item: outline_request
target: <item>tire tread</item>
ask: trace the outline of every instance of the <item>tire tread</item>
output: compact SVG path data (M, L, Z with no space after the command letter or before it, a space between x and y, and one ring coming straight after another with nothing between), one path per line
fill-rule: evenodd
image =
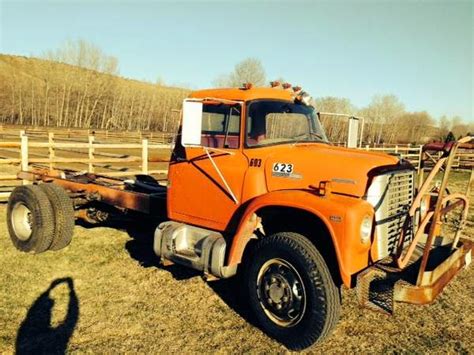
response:
M72 201L62 187L51 183L40 184L41 188L49 198L55 215L55 226L51 245L49 249L56 251L64 248L69 245L72 239L75 224L74 211Z
M255 247L252 253L247 260L250 262L254 261L263 251L276 246L274 245L284 246L291 249L302 256L306 265L313 265L317 272L311 272L311 277L313 285L322 285L325 290L325 320L323 328L318 332L308 332L297 339L290 337L287 339L276 339L283 343L292 350L300 350L308 347L321 341L328 336L339 320L340 308L340 302L339 291L334 282L328 267L327 267L324 259L312 242L304 236L300 234L292 232L279 232L267 237L262 238ZM245 269L247 274L250 266L246 265Z

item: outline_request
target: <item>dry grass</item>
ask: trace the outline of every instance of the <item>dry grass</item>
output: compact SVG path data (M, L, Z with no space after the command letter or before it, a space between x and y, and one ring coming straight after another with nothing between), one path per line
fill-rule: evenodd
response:
M18 252L9 241L5 223L5 205L0 211L0 353L13 353L17 339L24 345L36 340L52 345L47 350L59 350L67 344L67 351L94 352L222 352L284 352L285 348L265 335L249 322L246 310L238 301L237 292L239 285L231 280L206 283L195 273L179 266L164 268L158 266L151 252L150 235L137 237L137 231L129 230L134 239L125 231L102 227L88 229L77 225L72 245L59 252L49 252L39 255L29 255ZM474 298L474 272L472 267L461 272L431 306L397 305L396 314L390 317L360 309L356 302L354 290L344 290L341 319L334 333L323 343L308 351L316 353L400 353L455 352L468 353L474 349ZM44 295L53 281L66 277L72 278L78 303L70 303L71 313L66 314L71 295L65 282ZM469 226L465 233L472 238L474 231L474 215L471 211ZM50 297L54 301L54 305L48 301Z

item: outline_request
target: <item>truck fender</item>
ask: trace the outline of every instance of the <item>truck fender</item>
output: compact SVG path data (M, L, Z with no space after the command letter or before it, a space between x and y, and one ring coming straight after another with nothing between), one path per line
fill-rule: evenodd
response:
M337 240L332 226L324 215L314 206L315 196L309 192L302 190L281 190L264 194L253 199L248 205L245 211L232 241L228 257L228 266L238 265L242 260L243 254L247 243L252 239L254 231L258 226L261 220L258 216L258 212L261 208L274 206L287 207L303 210L312 214L323 222L329 232L335 248L335 252L344 284L350 277L349 273L344 272ZM328 204L333 202L326 198L323 203Z

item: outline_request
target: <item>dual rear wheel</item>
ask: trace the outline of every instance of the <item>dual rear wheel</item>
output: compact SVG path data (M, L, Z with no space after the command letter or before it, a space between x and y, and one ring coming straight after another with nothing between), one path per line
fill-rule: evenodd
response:
M58 250L68 246L72 238L75 221L74 216L74 208L71 200L64 189L59 186L47 183L49 184L19 186L14 189L8 201L7 216L7 223L10 237L15 247L19 250L25 252L41 253L47 250Z

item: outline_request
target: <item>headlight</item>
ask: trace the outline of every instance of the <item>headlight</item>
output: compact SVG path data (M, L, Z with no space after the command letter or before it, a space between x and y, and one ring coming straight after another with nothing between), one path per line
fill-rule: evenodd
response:
M366 244L370 242L371 235L372 229L373 219L371 215L366 215L363 219L360 228L360 233L361 243Z

